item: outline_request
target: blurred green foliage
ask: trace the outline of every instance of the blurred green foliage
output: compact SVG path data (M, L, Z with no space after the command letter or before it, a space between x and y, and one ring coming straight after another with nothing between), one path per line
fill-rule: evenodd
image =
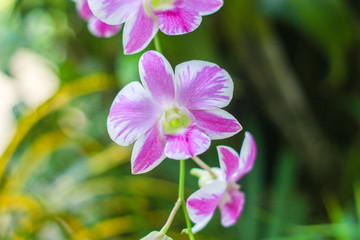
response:
M204 18L201 27L192 33L182 36L169 36L159 33L163 51L173 66L192 59L200 59L217 63L229 72L235 83L234 99L227 110L237 117L245 129L253 133L259 146L255 169L241 183L246 199L245 209L238 223L231 228L222 229L218 211L207 227L197 235L197 239L273 239L336 239L341 240L360 239L360 34L360 5L357 0L225 0L224 6L218 13ZM73 2L61 0L4 0L0 5L0 70L11 77L10 62L17 49L26 48L47 59L61 81L60 88L56 94L36 109L20 102L14 109L17 114L15 135L0 159L0 239L8 240L33 239L45 240L76 239L139 239L154 230L159 230L165 222L177 196L178 162L167 160L150 173L138 176L131 176L129 163L131 148L117 146L111 142L106 129L106 118L113 99L120 88L130 82L139 80L137 65L142 53L130 56L123 55L121 34L109 39L97 39L88 32L86 24L78 16ZM218 161L215 146L223 143L239 150L243 137L242 133L227 140L213 141L211 149L200 157L212 166L218 166ZM179 235L185 223L179 212L168 235L175 239L187 239L186 235ZM197 189L196 178L186 175L187 196ZM188 169L196 165L187 161ZM151 43L148 49L155 48Z

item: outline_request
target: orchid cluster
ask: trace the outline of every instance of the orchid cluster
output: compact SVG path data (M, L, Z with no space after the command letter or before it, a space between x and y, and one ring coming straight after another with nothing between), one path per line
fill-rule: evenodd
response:
M179 208L182 207L187 224L187 232L190 239L195 239L194 234L204 228L211 219L217 207L221 210L221 224L226 227L235 224L244 207L245 197L236 182L252 169L256 155L256 147L254 137L246 131L240 153L227 146L218 146L219 168L211 168L197 156L209 149L212 140L229 138L242 130L240 123L229 113L222 109L228 105L232 99L234 87L231 77L225 70L213 63L195 60L182 63L173 68L166 58L158 51L147 51L141 57L139 63L139 72L141 83L136 81L128 84L118 93L111 107L107 122L108 131L112 140L121 146L128 146L134 143L131 159L132 174L140 174L148 172L155 168L166 158L180 161L179 197L167 221L161 230L152 232L142 239L171 239L166 234ZM89 22L89 29L95 36L108 37L117 33L124 23L123 37L124 53L131 54L142 51L151 41L159 30L168 35L176 35L188 33L196 29L201 24L202 16L214 13L223 6L222 0L75 0L80 16ZM190 173L198 177L200 189L193 193L185 203L184 194L185 159L193 159L201 168L191 169ZM192 228L190 220L196 224Z

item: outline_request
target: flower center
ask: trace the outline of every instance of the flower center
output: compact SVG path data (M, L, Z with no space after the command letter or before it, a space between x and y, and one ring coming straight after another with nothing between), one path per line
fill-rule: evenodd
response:
M219 207L221 208L223 207L228 203L232 202L233 200L231 193L234 191L240 191L238 190L242 187L234 182L228 182L226 190L222 196L219 202Z
M163 122L163 129L164 133L169 134L175 134L180 132L190 125L191 121L190 117L177 108L173 108L173 109L168 110L165 112L165 116Z
M151 0L151 5L153 9L153 10L158 11L164 11L169 10L174 8L174 6L175 0Z
M150 4L150 1L148 0L143 0L143 4L145 11L149 16L153 16L153 14L151 8L149 4Z

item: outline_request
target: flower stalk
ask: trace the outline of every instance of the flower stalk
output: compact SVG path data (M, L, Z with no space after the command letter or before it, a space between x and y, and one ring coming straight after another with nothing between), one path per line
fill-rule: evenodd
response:
M184 216L186 221L187 227L187 232L189 236L190 240L195 240L194 234L192 232L191 228L192 228L189 216L186 208L184 192L185 186L184 188L185 178L185 160L181 160L180 163L180 170L179 183L178 198L176 202L174 207L171 212L166 223L164 225L160 232L166 234L171 225L176 214L180 207L181 205L182 207L184 212Z
M185 174L185 160L181 160L180 163L180 171L179 188L179 192L178 199L180 199L182 206L187 226L187 231L190 240L195 240L194 234L192 232L191 228L192 228L189 216L187 210L185 202L184 193Z
M198 157L197 156L193 156L195 157L192 157L193 161L200 167L205 170L208 171L212 178L215 179L217 178L217 176L214 172L209 166Z

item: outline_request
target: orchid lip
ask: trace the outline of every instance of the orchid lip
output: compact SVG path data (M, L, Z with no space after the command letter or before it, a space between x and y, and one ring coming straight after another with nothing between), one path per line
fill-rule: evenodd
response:
M173 108L166 110L163 119L162 127L165 134L169 134L170 135L179 133L186 129L191 123L191 118L186 114L179 109L177 108Z

